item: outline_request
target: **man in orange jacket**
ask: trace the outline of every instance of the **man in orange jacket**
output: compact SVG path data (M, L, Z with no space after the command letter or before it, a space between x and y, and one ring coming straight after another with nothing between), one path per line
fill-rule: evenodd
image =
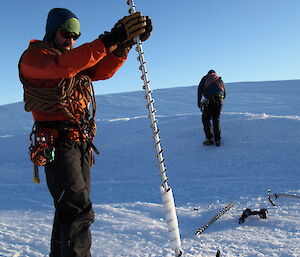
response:
M138 13L134 13L119 20L110 32L105 32L93 41L74 48L75 42L80 35L80 23L75 14L65 8L55 8L49 11L46 26L46 33L43 41L31 40L28 48L20 58L19 67L20 79L23 85L24 91L25 110L31 112L35 121L35 128L31 134L35 136L30 149L30 154L36 170L38 166L45 166L45 170L48 188L54 200L55 214L52 233L50 257L90 257L91 237L89 228L95 219L90 198L90 167L93 162L92 149L97 150L93 144L96 128L95 119L95 99L93 93L92 81L110 79L125 61L129 51L134 44L134 39L137 35L143 41L148 39L152 30L151 19Z

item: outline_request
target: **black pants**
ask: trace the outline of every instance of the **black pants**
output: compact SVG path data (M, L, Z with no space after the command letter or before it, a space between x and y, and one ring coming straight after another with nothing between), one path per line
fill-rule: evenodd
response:
M52 232L50 257L90 257L91 235L89 228L93 222L95 216L90 199L90 153L86 142L66 141L68 142L59 142L56 147L55 154L55 160L45 166L46 177L49 190L54 200L55 213Z
M221 137L221 135L220 116L223 104L223 100L220 96L216 96L208 98L208 104L204 106L204 108L202 114L202 121L205 134L207 139L211 140L212 138L216 141L220 141ZM211 123L212 120L212 125Z

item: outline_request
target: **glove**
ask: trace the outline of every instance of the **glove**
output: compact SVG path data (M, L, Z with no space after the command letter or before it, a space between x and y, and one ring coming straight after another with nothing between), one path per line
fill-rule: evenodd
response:
M199 107L202 112L204 111L205 107L209 104L208 99L204 99L204 100L200 102Z
M150 36L153 28L152 25L152 21L150 17L149 16L145 16L146 18L146 23L145 32L140 35L140 40L142 41L146 41Z
M112 52L116 55L120 57L128 55L129 52L131 48L135 43L133 39L132 39L128 41L127 42L118 44L117 48ZM152 25L152 21L150 17L148 16L146 16L146 25L145 29L146 31L140 35L140 40L142 41L146 41L150 36L153 28Z
M124 17L117 22L111 31L100 35L99 37L110 52L114 51L117 48L118 44L125 43L132 40L137 36L139 36L144 33L146 32L147 22L146 23L147 18L144 16L142 16L140 12L136 12L136 13Z
M200 104L198 106L201 111L203 111L203 109L204 107L202 102L200 102Z

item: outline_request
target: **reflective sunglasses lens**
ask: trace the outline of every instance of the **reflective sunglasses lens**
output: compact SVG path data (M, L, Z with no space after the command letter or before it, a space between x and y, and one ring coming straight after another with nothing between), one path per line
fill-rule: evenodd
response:
M72 37L73 40L77 40L78 39L80 35L76 34L77 33L67 32L62 32L61 30L61 35L66 39L71 39Z

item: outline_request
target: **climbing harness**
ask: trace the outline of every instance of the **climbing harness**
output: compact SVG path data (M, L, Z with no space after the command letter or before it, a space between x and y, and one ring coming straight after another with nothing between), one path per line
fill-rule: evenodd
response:
M54 141L57 137L57 135L56 130L50 129L42 129L38 130L33 130L31 134L30 133L30 138L31 144L29 149L30 151L30 157L33 163L38 166L44 166L48 163L52 162L54 159L55 148L54 145ZM32 138L34 135L34 139Z
M151 122L151 126L153 133L153 137L155 144L156 154L160 171L160 175L162 182L160 189L163 204L164 208L171 242L171 246L174 251L175 249L175 256L182 256L181 242L178 225L178 223L173 195L172 190L168 184L168 181L166 173L166 169L163 156L163 150L161 146L161 140L159 136L159 131L157 125L157 120L155 114L156 111L153 104L154 100L152 97L152 91L149 86L150 80L149 82L147 71L145 58L141 40L138 35L134 40L136 44L136 50L138 53L138 58L137 58L140 63L139 69L141 70L142 74L141 78L144 82L143 87L146 93L147 106L149 113L149 117ZM135 7L136 7L133 0L127 0L127 4L130 6L129 13L132 14L136 12Z
M40 183L38 168L40 166L44 166L49 163L50 163L54 160L55 154L55 149L54 142L55 140L58 136L58 131L53 129L48 128L36 130L34 125L31 133L29 138L31 143L30 142L29 152L30 158L33 163L34 167L34 176L33 181L36 183Z

